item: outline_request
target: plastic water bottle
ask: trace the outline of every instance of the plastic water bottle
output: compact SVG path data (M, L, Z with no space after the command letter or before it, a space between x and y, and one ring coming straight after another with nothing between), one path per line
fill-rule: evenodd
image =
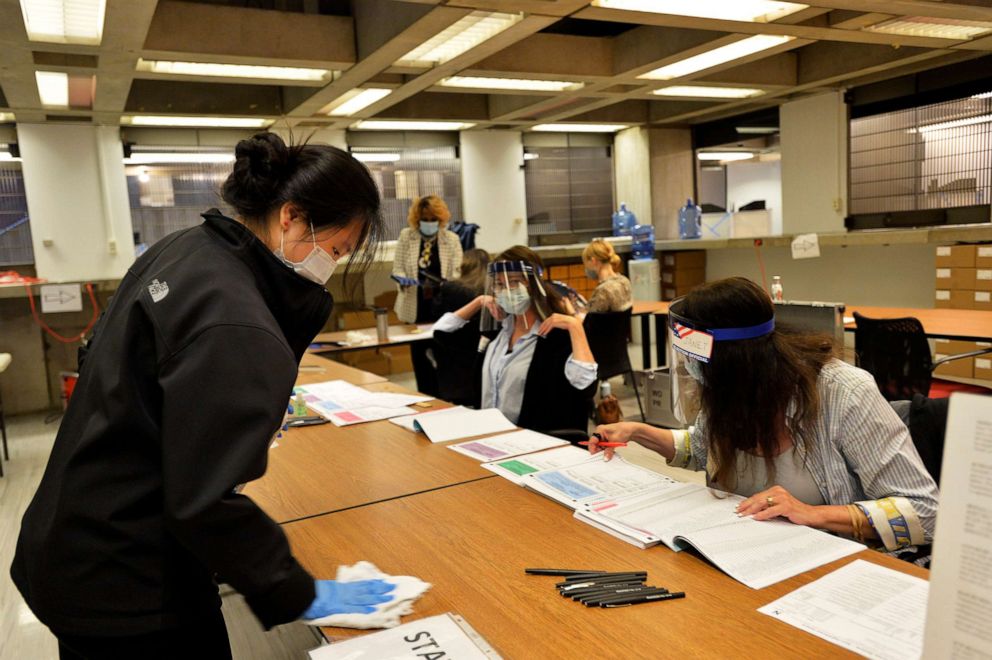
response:
M632 231L632 260L650 260L654 258L655 250L655 242L654 229L653 225L646 225L636 224Z
M297 392L293 402L293 414L297 417L304 417L308 415L308 411L305 399L302 392Z
M700 207L693 203L692 199L688 198L686 204L679 210L679 230L681 239L697 239L701 237L701 218L702 212Z
M773 302L784 302L784 295L783 288L780 276L773 276L773 280L770 288L771 290L771 295Z
M636 217L632 212L628 210L625 203L621 202L619 210L612 215L613 236L628 236L632 234L632 231L636 224Z

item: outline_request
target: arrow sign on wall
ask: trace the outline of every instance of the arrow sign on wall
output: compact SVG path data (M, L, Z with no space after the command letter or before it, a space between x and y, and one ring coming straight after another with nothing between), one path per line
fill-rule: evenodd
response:
M82 311L81 285L77 284L58 284L56 285L43 285L40 292L42 313L77 312Z

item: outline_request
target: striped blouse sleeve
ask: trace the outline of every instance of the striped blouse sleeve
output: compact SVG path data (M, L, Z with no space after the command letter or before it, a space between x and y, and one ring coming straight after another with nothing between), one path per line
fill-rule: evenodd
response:
M847 462L859 480L867 499L856 503L863 511L888 551L932 541L938 504L938 492L935 482L926 470L913 444L908 430L887 401L883 398L871 377L866 374L864 379L846 392L841 418L843 439L841 449Z

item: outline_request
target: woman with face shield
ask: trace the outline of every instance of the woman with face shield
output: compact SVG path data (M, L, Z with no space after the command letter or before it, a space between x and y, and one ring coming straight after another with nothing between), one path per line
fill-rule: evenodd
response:
M326 145L288 146L271 132L238 142L233 170L222 187L223 198L236 212L234 219L213 208L203 214L203 224L166 236L140 256L122 280L80 360L80 378L63 418L44 477L24 517L10 574L34 614L57 635L61 658L231 658L215 575L239 590L264 627L341 612L370 612L374 604L389 600L392 586L376 580L356 584L314 579L294 558L281 528L249 499L236 493L236 487L265 473L269 444L281 425L303 353L329 317L333 300L324 286L340 259L350 255L349 267L363 268L381 235L380 197L366 168L344 151Z
M512 421L522 427L540 431L569 428L585 429L596 383L597 369L580 320L565 313L559 296L543 278L543 267L538 256L527 247L517 246L503 252L489 266L487 292L455 312L446 314L434 325L435 339L457 331L479 314L484 340L480 343L482 408L499 408Z
M767 293L745 278L732 278L707 284L670 304L669 329L673 409L689 430L665 430L638 423L609 424L596 429L604 441L635 441L663 455L671 465L705 471L712 487L746 496L737 511L760 520L779 518L881 544L892 552L932 541L939 491L919 457L908 430L879 391L871 375L834 357L831 337L793 333L775 325L774 307ZM599 439L593 437L590 450L597 453Z

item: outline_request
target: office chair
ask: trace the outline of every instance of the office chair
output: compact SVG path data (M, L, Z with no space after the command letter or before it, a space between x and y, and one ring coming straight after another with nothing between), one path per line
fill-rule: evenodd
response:
M933 378L932 372L937 367L949 361L985 354L992 350L988 349L953 355L934 362L922 323L917 318L871 319L854 312L856 365L872 374L883 396L889 401L912 400L914 394L929 395ZM987 389L971 386L961 386L956 389L988 393Z
M435 332L432 340L433 352L437 367L438 398L459 405L479 408L481 401L481 355L478 350L480 334L478 318L474 317L462 328L454 332Z
M620 312L591 312L586 315L583 324L591 350L598 366L598 377L601 382L619 374L628 375L634 390L642 420L646 418L627 350L628 335L631 318L631 309Z
M928 398L917 393L910 401L890 401L892 407L909 430L915 447L926 468L939 487L940 480L949 402L949 398Z

